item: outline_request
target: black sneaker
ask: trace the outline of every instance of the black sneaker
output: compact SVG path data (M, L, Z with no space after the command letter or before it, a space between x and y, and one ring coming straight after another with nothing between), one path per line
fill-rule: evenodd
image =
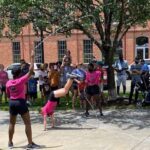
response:
M8 147L9 149L13 149L13 143L8 143Z
M85 115L87 118L89 116L89 112L85 112L84 116Z
M28 144L26 149L28 150L33 149L39 149L41 147L33 142L31 143L33 144Z

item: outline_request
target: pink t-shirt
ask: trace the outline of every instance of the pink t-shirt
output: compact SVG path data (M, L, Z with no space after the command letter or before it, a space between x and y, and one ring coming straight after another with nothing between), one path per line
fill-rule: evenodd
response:
M42 107L42 115L52 115L53 114L55 109L56 109L57 103L56 101L49 101L49 99L44 107Z
M101 72L99 71L94 71L92 72L86 72L86 83L88 86L97 85L99 84L100 80Z
M16 79L10 80L6 83L6 91L10 99L25 99L26 87L26 82L27 82L29 78L29 74L28 73L26 74L25 75L21 77Z
M7 72L3 71L0 71L0 84L2 85L6 85L6 83L8 80L8 76Z

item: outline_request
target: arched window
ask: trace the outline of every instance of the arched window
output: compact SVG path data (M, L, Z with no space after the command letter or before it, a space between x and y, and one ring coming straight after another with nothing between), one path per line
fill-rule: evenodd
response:
M148 46L148 38L143 36L141 37L136 38L136 46L146 46L144 47Z

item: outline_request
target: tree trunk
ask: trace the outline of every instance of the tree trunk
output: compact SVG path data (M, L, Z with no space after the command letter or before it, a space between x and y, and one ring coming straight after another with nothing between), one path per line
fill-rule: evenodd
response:
M108 87L108 95L109 97L107 98L111 99L115 99L116 98L116 94L115 81L114 70L112 66L114 57L114 51L111 47L107 47L107 50L106 48L104 49L105 53L104 58L105 56L105 61L106 65L108 65L107 73Z

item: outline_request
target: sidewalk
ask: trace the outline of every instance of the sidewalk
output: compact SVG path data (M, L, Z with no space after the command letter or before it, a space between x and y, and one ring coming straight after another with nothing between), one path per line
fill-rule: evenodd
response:
M48 130L43 132L43 127L42 120L41 116L35 112L31 112L31 116L33 133L33 138L34 142L41 145L41 149L46 150L150 150L150 110L108 110L103 112L105 116L101 117L96 117L96 111L90 111L90 117L86 118L82 115L84 112L58 111L56 114L56 128L52 129L48 125ZM0 111L0 149L7 149L8 135L7 136L8 130L8 112ZM24 149L27 144L26 137L24 131L24 126L19 116L18 118L14 138L14 145L16 150L20 150Z

